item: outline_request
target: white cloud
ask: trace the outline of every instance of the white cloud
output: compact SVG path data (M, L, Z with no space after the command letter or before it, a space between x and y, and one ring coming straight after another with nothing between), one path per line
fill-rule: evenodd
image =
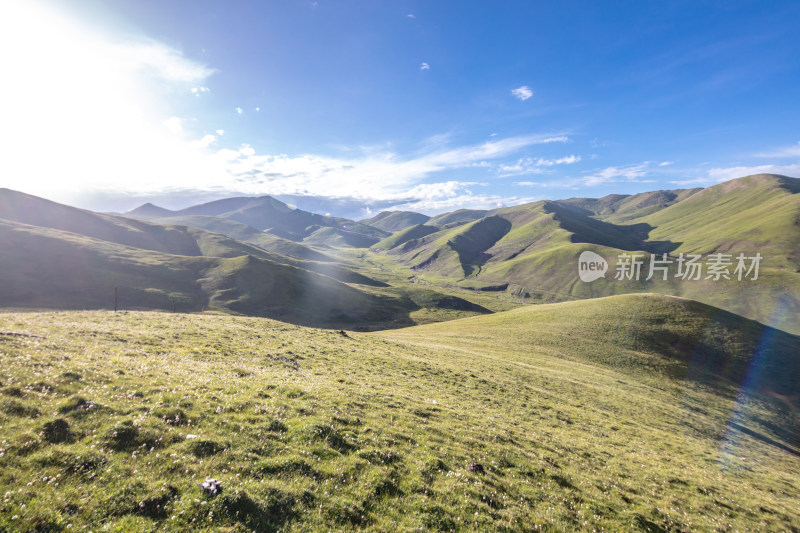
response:
M755 154L759 157L768 158L779 158L796 157L800 157L800 142L796 143L798 144L792 146L782 147L772 151Z
M202 93L208 92L211 90L207 87L202 86L198 87L193 87L190 89L192 93L196 94L198 96Z
M190 145L195 148L206 148L210 146L215 143L217 139L215 135L207 134L202 137L201 139L190 142Z
M260 112L260 107L256 106L258 107L255 107L255 111L258 112Z
M402 198L410 194L422 197L452 195L455 191L454 187L467 186L469 182L442 182L435 185L422 183L438 172L468 168L487 160L497 159L531 146L556 142L565 142L569 139L564 136L531 135L497 140L480 144L437 150L414 157L403 157L386 149L364 152L358 156L343 158L308 154L295 156L284 155L259 155L251 146L245 145L238 150L222 149L210 155L212 162L206 168L221 168L227 176L214 178L213 185L245 193L314 195L335 197L357 190L363 198L380 199ZM198 188L210 186L193 180Z
M223 129L220 129L216 130L217 135L222 136L223 136L225 132L224 131Z
M121 65L155 76L167 82L185 83L190 84L204 80L214 73L213 69L199 63L186 59L181 52L156 41L146 40L114 44L109 47L109 51L121 61ZM209 90L205 87L200 87L204 92Z
M416 200L398 204L387 209L415 211L433 215L458 209L492 209L532 202L538 199L530 197L505 196L481 194L477 195L465 190L465 192L446 197L426 197Z
M243 109L239 107L236 107L235 110L237 114L242 115L243 113Z
M674 164L674 162L672 161L666 161L659 163L659 165L657 166L664 167L669 166Z
M430 70L430 67L428 63L426 62L422 62L420 68L420 70Z
M710 180L717 183L728 180L756 174L774 174L785 175L791 177L800 177L800 163L785 165L776 165L772 164L753 166L740 166L724 168L713 168L708 170L708 175Z
M173 133L178 134L183 132L182 119L178 117L171 117L161 122L169 131Z
M515 164L504 164L499 166L500 177L507 177L526 174L542 174L548 172L548 168L558 165L567 165L576 163L581 161L581 156L571 155L555 159L534 158L528 157L520 158Z
M515 97L519 99L520 101L524 101L532 97L534 93L528 86L524 85L520 87L511 90L511 94Z
M417 17L413 14L409 14L408 13L407 18L414 19Z
M639 178L645 177L649 171L649 166L651 162L648 161L637 165L631 165L623 167L612 166L598 171L595 171L591 174L578 179L581 184L587 186L595 186L610 183L640 181Z

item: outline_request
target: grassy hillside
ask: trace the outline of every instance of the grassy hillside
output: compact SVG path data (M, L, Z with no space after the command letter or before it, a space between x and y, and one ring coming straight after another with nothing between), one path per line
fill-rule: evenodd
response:
M800 179L771 175L755 175L723 183L697 193L685 200L649 216L637 220L655 227L650 234L651 239L668 239L681 245L675 251L710 253L715 252L752 254L759 252L768 259L771 266L800 272L800 233L798 226L800 213Z
M543 249L549 251L560 244L574 242L598 244L622 250L636 250L640 241L640 234L587 216L553 202L544 201L496 210L489 216L429 235L416 241L413 246L404 246L402 260L416 270L428 271L444 275L466 277L504 267L506 262L516 259L524 259L530 254L540 254Z
M390 250L404 244L409 243L409 248L414 247L414 243L409 241L415 241L440 230L438 227L421 224L417 224L398 231L386 238L374 244L371 248L382 250Z
M473 530L490 531L788 531L800 528L796 481L800 470L796 438L797 419L778 392L768 398L693 377L692 366L746 358L752 323L726 315L717 321L712 309L670 298L630 297L544 307L365 336L302 328L262 319L226 316L104 312L0 314L0 428L5 496L0 505L0 530L231 531ZM196 485L209 475L223 481L223 494L211 498ZM715 348L720 358L684 357L678 345ZM774 342L796 347L797 337L783 337Z
M303 241L307 243L325 249L345 248L349 247L354 248L367 248L375 244L380 238L350 230L331 227L317 227L311 228L313 230Z
M334 262L334 258L296 242L281 238L271 234L232 220L212 216L189 215L176 217L154 218L150 220L159 224L176 225L185 225L199 228L224 235L236 240L256 245L260 248L294 258L313 261Z
M320 227L329 227L363 235L378 240L390 234L375 227L345 219L320 215L297 209L269 196L260 197L242 197L222 199L172 212L171 216L179 217L192 216L209 216L232 220L292 241L301 241ZM163 213L143 206L129 213L135 216L157 211L159 217L167 216Z
M602 365L644 380L689 379L711 384L723 393L734 394L744 385L760 393L774 392L784 396L800 396L800 385L795 378L800 372L800 338L708 305L686 299L653 294L630 294L582 301L522 307L508 312L389 332L384 335L394 339L419 340L434 338L438 342L453 348L499 352L510 358L523 358L532 351L543 352L578 363Z
M505 233L485 231L489 226L472 222L449 228L412 241L391 252L401 269L434 286L457 283L464 287L500 289L534 302L590 298L634 292L656 292L692 298L800 334L800 232L796 229L800 214L800 180L772 175L759 175L739 179L701 190L658 191L630 196L614 195L598 199L574 199L557 202L543 201L491 211L483 220L503 219L511 225ZM739 252L749 257L759 252L762 257L758 280L741 282L735 279L715 281L707 280L708 256L713 253L732 254L732 272ZM577 277L578 256L587 249L605 257L611 266L606 278L587 285ZM614 281L616 259L625 252L639 253L646 260L640 281ZM703 257L703 279L687 281L675 278L677 256L696 252ZM673 264L669 279L645 281L650 255L668 253ZM468 244L473 238L480 246Z
M441 214L433 217L427 221L427 225L436 226L443 228L447 227L451 227L480 219L484 217L488 212L483 210L459 209L455 211Z
M387 232L394 233L416 225L424 224L432 217L418 213L407 211L384 211L373 217L359 221L361 223L375 227Z
M121 217L96 213L60 204L41 198L6 189L0 189L0 219L75 233L93 238L143 249L182 255L198 255L202 254L193 237L186 232L185 228L153 224L147 222Z
M702 190L698 188L691 189L667 190L652 191L633 195L624 195L612 194L598 199L586 198L572 198L558 201L558 203L581 210L585 214L595 216L602 220L615 223L623 223L629 220L651 214L683 200Z
M381 284L361 275L322 263L300 262L290 265L291 260L272 261L270 253L220 235L189 228L187 234L198 233L197 244L211 256L184 256L139 249L68 232L0 220L0 300L2 307L80 309L112 308L114 304L114 287L118 288L119 304L125 309L173 309L191 311L212 308L270 317L305 324L350 324L363 321L390 323L407 316L411 308L401 301L365 292L335 280L332 276L342 277L348 281L373 285ZM321 275L311 270L318 270L330 275Z

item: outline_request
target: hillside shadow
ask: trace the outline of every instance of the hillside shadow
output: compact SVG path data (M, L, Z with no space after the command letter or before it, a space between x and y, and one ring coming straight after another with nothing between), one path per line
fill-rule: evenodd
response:
M756 439L766 444L773 446L794 456L800 457L800 451L792 447L775 440L769 437L735 422L730 422L729 426L730 428L745 434Z
M627 226L624 225L615 227L622 228L629 228L637 238L637 245L639 249L656 254L661 254L665 253L669 254L681 246L684 242L665 240L661 241L649 240L649 235L656 227L646 223L638 223Z
M484 253L507 234L512 228L511 222L499 216L491 216L483 219L474 224L465 232L455 236L448 244L457 254L460 263L465 276L470 276L476 268L480 269L493 255Z
M561 227L570 232L572 242L595 244L628 251L637 251L642 250L652 253L671 253L683 243L670 241L648 241L649 235L655 227L645 223L641 223L628 225L606 222L585 214L585 209L564 206L554 202L545 204L545 211L554 213Z

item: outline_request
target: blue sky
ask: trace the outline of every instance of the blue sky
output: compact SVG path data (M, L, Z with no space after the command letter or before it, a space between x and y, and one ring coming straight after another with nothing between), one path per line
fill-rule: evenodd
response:
M6 82L0 88L0 112L5 119L0 139L6 155L0 162L0 185L97 210L126 210L146 201L173 208L232 195L276 195L315 211L357 217L386 208L412 209L430 214L465 207L487 208L536 200L703 186L757 172L773 172L800 177L800 2L681 2L297 1L253 2L80 0L76 1L12 0L0 6L0 33Z

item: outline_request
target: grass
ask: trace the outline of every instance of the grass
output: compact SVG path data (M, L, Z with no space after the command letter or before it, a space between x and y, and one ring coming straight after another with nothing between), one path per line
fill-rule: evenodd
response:
M425 224L431 217L422 214L408 211L383 211L373 217L359 221L360 223L381 229L381 230L392 233L400 231L412 226Z
M658 344L664 332L676 343L702 343L732 350L753 340L733 329L747 323L728 316L710 338L697 335L714 321L712 310L679 300L633 296L534 308L402 330L362 334L304 328L264 319L216 315L86 312L0 314L0 331L30 334L38 337L0 335L0 453L3 500L0 504L0 531L112 530L117 531L327 531L334 530L649 531L792 530L800 527L796 496L800 462L791 439L792 415L761 396L734 395L731 389L676 373L673 346ZM197 486L207 475L224 481L222 496L207 498ZM630 318L637 313L652 319L637 328ZM484 473L470 471L474 462L482 464Z
M427 226L423 224L417 224L397 231L390 236L374 244L371 248L378 250L389 250L407 243L416 239L420 239L432 233L439 231L437 227L431 226ZM413 241L409 246L413 246Z

